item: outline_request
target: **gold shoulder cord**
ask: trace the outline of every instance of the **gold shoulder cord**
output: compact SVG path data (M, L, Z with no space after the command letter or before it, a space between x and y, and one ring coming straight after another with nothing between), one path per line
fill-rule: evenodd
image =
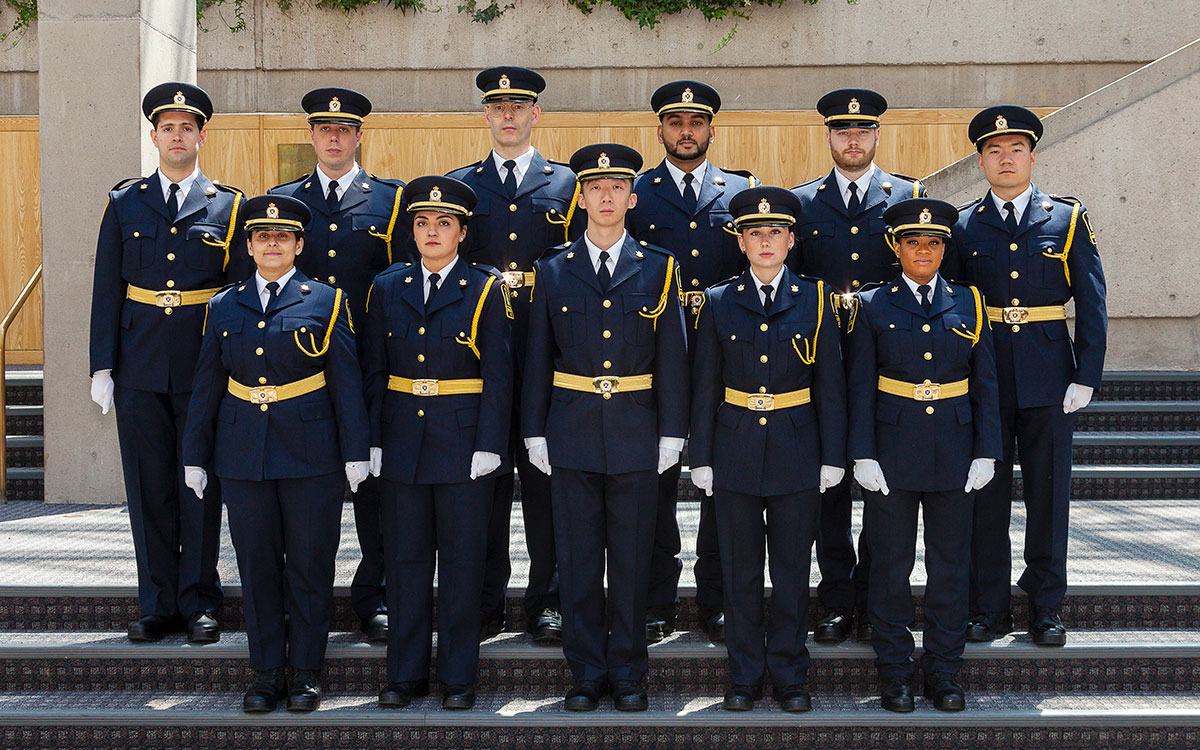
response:
M920 193L922 186L919 180L914 180L913 185L914 183L912 198L919 198L921 197Z
M817 325L811 341L805 339L805 353L801 352L796 342L801 336L794 337L791 343L799 358L804 364L812 366L815 362L817 352L816 347L823 318L824 300L824 282L817 279L818 307Z
M223 241L214 242L206 238L202 240L204 243L214 247L219 247L223 249L225 254L222 270L226 269L229 261L230 255L229 247L234 233L236 229L236 219L238 210L242 197L242 193L234 193L234 201L232 206L226 235Z
M369 307L371 296L374 286L374 281L369 287L368 292L365 303L364 312L369 312Z
M313 358L321 357L326 353L329 347L337 316L341 308L343 295L342 290L337 288L331 316L321 348L318 351L314 335L310 332L308 334L313 351L306 350L299 340L299 331L294 331L295 342L298 348L306 355Z
M394 204L386 233L379 233L374 231L368 230L368 234L385 241L387 250L388 264L392 265L392 235L398 216L401 204L403 188L397 188L396 196L394 200Z
M490 290L496 281L495 277L489 274L482 292L476 305L473 316L469 338L466 340L456 337L457 342L470 348L477 358L481 360L481 356L476 344L479 323L485 301Z
M973 332L966 332L957 328L951 328L952 332L971 341L973 347L978 343L980 336L984 318L982 301L980 293L976 287L970 286L974 299L976 322L975 328Z
M564 243L570 243L569 228L572 218L577 207L578 198L581 192L581 183L577 180L575 189L567 211L561 220L557 220L551 217L550 211L546 213L545 217L548 222L555 225L562 225L564 233Z
M857 295L851 295L852 303L849 310L846 332L848 334L853 332L859 309L861 304Z
M701 300L696 310L696 319L693 325L694 329L698 330L699 325L700 321L700 314L704 307L707 299L707 295L705 293L701 298Z
M674 257L668 255L668 261L663 290L659 301L655 309L649 312L643 311L639 311L639 315L653 320L653 327L656 331L657 321L658 317L665 311L670 293L671 280L675 274L675 262Z
M1076 228L1081 209L1081 204L1076 202L1073 207L1067 236L1062 253L1056 253L1043 251L1043 255L1049 258L1060 260L1063 264L1065 278L1069 288L1071 284L1069 268L1067 262L1069 253L1071 249Z

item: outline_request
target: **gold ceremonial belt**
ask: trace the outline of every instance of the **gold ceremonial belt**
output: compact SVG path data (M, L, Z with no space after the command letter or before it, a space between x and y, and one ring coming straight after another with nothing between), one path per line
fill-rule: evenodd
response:
M725 391L725 401L732 405L746 408L755 411L772 411L807 404L812 400L809 388L777 394L743 392L727 387Z
M1051 306L1029 307L1006 307L1002 308L989 306L986 308L988 319L993 322L1000 322L1008 324L1018 324L1030 322L1041 322L1057 320L1066 320L1065 305L1052 305Z
M502 272L503 281L505 285L512 289L516 289L524 287L533 287L535 283L535 271L519 271L511 270Z
M162 308L173 308L182 306L206 304L221 288L188 291L172 290L157 291L149 290L130 285L127 289L127 298L133 301Z
M653 374L648 374L625 376L606 376L588 377L569 374L556 371L553 376L553 386L583 392L601 394L607 399L614 393L646 390L652 388Z
M439 396L483 393L483 382L482 378L466 379L411 379L398 376L390 375L388 379L388 389L396 392L407 393L417 396Z
M878 391L918 401L931 401L961 396L967 394L969 383L967 379L944 384L931 383L927 380L920 384L916 384L880 376L878 376Z
M281 385L265 385L257 387L250 387L242 384L230 378L227 387L229 393L242 400L257 404L265 404L277 402L307 394L325 387L326 383L324 372L319 372L304 379Z

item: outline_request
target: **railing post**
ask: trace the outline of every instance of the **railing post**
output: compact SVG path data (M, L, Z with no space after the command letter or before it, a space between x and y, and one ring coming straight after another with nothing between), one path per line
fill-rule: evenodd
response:
M6 369L7 334L10 327L41 278L42 268L40 263L0 323L0 503L7 503L7 441L6 388L7 384Z

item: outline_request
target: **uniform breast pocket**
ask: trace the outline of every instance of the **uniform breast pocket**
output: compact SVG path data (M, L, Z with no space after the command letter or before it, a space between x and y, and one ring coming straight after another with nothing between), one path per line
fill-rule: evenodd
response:
M945 334L936 345L943 352L939 352L939 361L966 365L969 361L971 349L973 342L971 338L974 334L975 320L968 320L966 316L954 314L947 314L942 316L942 322Z
M835 223L831 221L822 221L818 222L809 222L802 225L796 230L796 238L803 246L820 251L821 250L832 249L835 242Z
M123 226L122 241L123 246L122 259L122 269L127 271L145 268L153 263L157 248L156 235L158 227L154 224L131 224Z
M709 215L710 228L716 231L724 233L726 228L731 232L735 230L731 214L727 211L717 210L712 210Z
M325 330L326 322L300 317L283 317L280 322L285 352L289 344L295 346L302 352L311 357L320 356L324 348Z
M876 238L876 242L883 242L883 236L886 232L887 224L881 217L876 219L871 219L868 226L869 234Z
M218 224L198 223L187 227L186 238L185 262L188 267L204 271L219 271L223 268L225 259L225 239L228 232L227 228Z
M994 243L971 243L963 246L963 263L970 279L982 283L988 283L1000 273L999 249Z
M404 354L407 348L407 343L411 340L419 340L421 336L425 335L425 329L421 326L419 335L408 323L389 323L384 334L386 351L389 363L398 363L404 361Z
M905 318L884 323L879 336L881 363L893 365L907 362L912 359L915 350L911 325L911 318Z
M536 236L538 244L543 244L549 247L563 242L565 238L561 222L565 221L565 217L568 210L568 201L564 200L542 197L530 199L530 224L535 230L534 237L529 238L532 242ZM539 251L545 248L538 248Z
M561 297L550 301L551 308L550 312L552 327L557 345L561 348L573 347L583 343L586 335L586 324L584 303L581 297Z
M1057 236L1052 235L1036 237L1030 259L1032 283L1041 288L1052 289L1066 288L1065 268L1061 258L1052 256L1060 256L1066 240Z
M239 319L222 321L209 321L207 325L215 326L221 338L221 359L225 369L231 372L238 372L244 369L242 360L243 352L245 345L243 341L243 321Z
M788 372L798 372L801 365L808 366L814 361L815 353L815 347L814 336L816 328L816 319L801 319L796 322L790 322L782 324L777 327L777 333L779 345L778 349Z
M648 316L656 304L656 300L649 294L631 294L624 297L624 328L625 342L636 345L646 345L652 342L654 334L654 320Z

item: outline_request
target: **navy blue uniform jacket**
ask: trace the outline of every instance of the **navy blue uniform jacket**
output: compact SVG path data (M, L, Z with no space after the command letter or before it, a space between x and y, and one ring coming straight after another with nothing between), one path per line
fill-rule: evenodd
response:
M626 235L606 294L602 292L583 238L537 262L521 408L521 437L546 436L551 465L590 472L614 474L657 469L659 437L687 437L689 385L686 342L674 262L666 250L642 245ZM653 389L614 394L613 398L551 386L555 371L586 377L653 374Z
M244 199L237 189L215 185L201 172L193 183L172 224L157 173L110 192L101 223L96 254L92 301L89 374L102 369L113 369L114 382L124 387L160 393L185 393L190 390L200 347L205 308L202 304L165 309L126 299L128 284L152 291L217 289L249 275L253 269L241 228L240 209Z
M708 289L699 316L699 333L694 361L690 459L694 466L713 466L715 487L757 496L787 494L817 487L821 465L845 466L846 396L835 303L827 285L796 275L785 269L770 314L764 313L758 291L759 284L750 271ZM726 387L749 393L782 393L811 388L811 403L769 412L758 412L724 402Z
M1001 405L1006 408L1026 408L1060 405L1070 382L1100 389L1106 346L1106 287L1101 261L1084 207L1080 204L1070 247L1062 258L1077 200L1048 196L1035 187L1014 239L1009 233L989 191L982 199L960 209L960 218L954 229L947 259L957 276L979 287L992 306L1049 306L1075 301L1074 341L1063 320L1028 323L1015 328L1007 323L994 325Z
M794 229L797 242L787 260L789 268L799 273L824 279L839 293L855 292L868 283L892 279L900 271L895 255L886 242L886 226L882 214L891 205L903 200L926 195L925 186L888 173L876 168L865 196L860 198L860 210L855 216L850 216L840 191L834 172L791 189L802 203L802 213Z
M263 313L254 277L221 292L210 301L183 444L184 465L206 466L213 459L217 476L240 480L288 479L343 472L344 462L368 460L368 424L347 299L330 286L311 281L298 270L281 290L272 312ZM265 405L249 403L227 392L229 378L248 387L291 383L324 371L327 386L311 393Z
M934 292L929 315L925 313L901 276L889 283L859 294L848 343L849 449L849 459L877 459L890 489L930 492L962 489L973 458L1002 459L995 363L991 331L985 317L980 325L974 294L969 286L940 282ZM933 401L921 401L877 391L878 375L911 383L948 383L969 379L969 391L966 395ZM979 328L977 344L961 334L972 334Z
M468 482L472 455L476 450L500 454L507 469L513 384L513 363L510 347L510 323L503 285L492 268L467 264L461 257L441 284L430 310L425 309L422 271L418 265L399 264L378 275L371 290L364 332L364 376L371 427L371 445L383 448L382 478L411 484ZM387 389L389 374L410 379L483 379L483 394L419 396Z

